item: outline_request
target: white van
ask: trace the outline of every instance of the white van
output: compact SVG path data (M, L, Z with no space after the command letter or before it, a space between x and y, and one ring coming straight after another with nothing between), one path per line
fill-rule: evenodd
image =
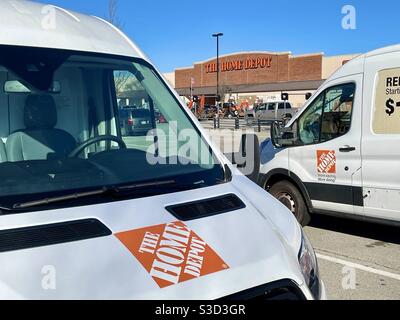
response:
M262 147L260 185L268 190L289 208L303 225L308 223L310 213L322 213L376 221L393 224L400 222L400 44L374 51L360 56L347 63L327 80L292 120L285 127L275 123L271 129L272 140L265 141Z
M325 299L324 285L320 280L315 253L297 221L286 208L238 171L210 141L196 119L137 46L115 27L99 18L82 15L59 8L26 1L3 0L0 4L0 81L2 89L0 95L0 299L214 299L218 298L249 299ZM122 135L120 109L127 105L150 110L152 129L149 134ZM250 178L257 176L259 168L247 172Z

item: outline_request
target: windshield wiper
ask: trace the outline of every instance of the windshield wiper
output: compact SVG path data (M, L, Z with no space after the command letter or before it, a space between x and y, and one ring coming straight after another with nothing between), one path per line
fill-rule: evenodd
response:
M165 181L158 181L143 183L134 184L116 187L112 189L117 192L124 191L128 191L132 190L137 189L152 187L157 187L167 185L177 184L175 180L167 180Z
M13 209L8 207L0 206L0 216L1 214L2 213L7 212L7 213L15 211Z
M98 195L104 194L110 191L109 190L108 188L103 188L97 190L85 192L80 192L61 196L55 197L46 198L22 203L14 204L13 207L15 210L28 208L33 207L65 201L72 200Z
M125 195L132 192L143 191L147 192L150 190L157 189L174 186L175 187L184 188L190 186L196 186L203 185L206 183L202 180L196 182L188 183L179 183L174 180L166 180L164 181L156 181L144 183L139 183L130 185L120 186L106 186L102 188L91 191L84 192L80 192L54 197L50 197L42 199L21 203L16 204L11 208L4 208L8 211L25 209L39 206L52 204L71 200L75 200L88 197L99 195L103 195L108 194L112 196Z

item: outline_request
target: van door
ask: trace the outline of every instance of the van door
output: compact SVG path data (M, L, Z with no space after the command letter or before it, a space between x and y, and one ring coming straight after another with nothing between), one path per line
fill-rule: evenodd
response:
M361 122L362 74L334 80L327 85L325 90L320 93L296 121L298 138L302 146L289 148L289 170L300 178L309 194L313 207L317 211L337 212L362 215L361 164Z
M256 113L256 119L263 120L264 120L264 115L266 111L267 106L266 104L262 104L257 108Z
M364 107L366 111L363 116L363 134L362 143L363 157L362 161L363 171L362 176L363 180L364 204L365 216L396 221L400 221L400 66L399 51L367 57L365 65L365 74Z
M277 103L268 103L266 112L265 117L266 120L275 120L277 115Z

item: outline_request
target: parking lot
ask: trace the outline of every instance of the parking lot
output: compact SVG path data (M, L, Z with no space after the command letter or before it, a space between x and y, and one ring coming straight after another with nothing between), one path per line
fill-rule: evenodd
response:
M317 253L321 276L325 283L329 299L350 300L371 300L376 299L391 300L400 299L400 228L324 216L314 216L310 226L304 228ZM237 149L240 139L241 131L232 131L232 121L225 121L220 130L213 130L213 121L204 121L203 126L208 129L213 140L217 143L222 140L221 136L225 137L225 152L229 151L231 147ZM246 129L257 133L261 142L269 136L269 129L264 127L260 134L253 128ZM245 129L244 125L241 129Z
M400 296L400 263L399 259L400 245L399 228L391 227L324 216L316 216L309 227L304 228L317 253L321 275L326 285L328 297L332 299L348 300L361 299L398 300Z

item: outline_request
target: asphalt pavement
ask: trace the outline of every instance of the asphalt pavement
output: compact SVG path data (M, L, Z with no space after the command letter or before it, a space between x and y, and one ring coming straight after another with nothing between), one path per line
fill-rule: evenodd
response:
M317 253L321 276L325 283L329 299L342 300L400 300L400 228L338 218L317 215L313 217L311 224L305 230Z

